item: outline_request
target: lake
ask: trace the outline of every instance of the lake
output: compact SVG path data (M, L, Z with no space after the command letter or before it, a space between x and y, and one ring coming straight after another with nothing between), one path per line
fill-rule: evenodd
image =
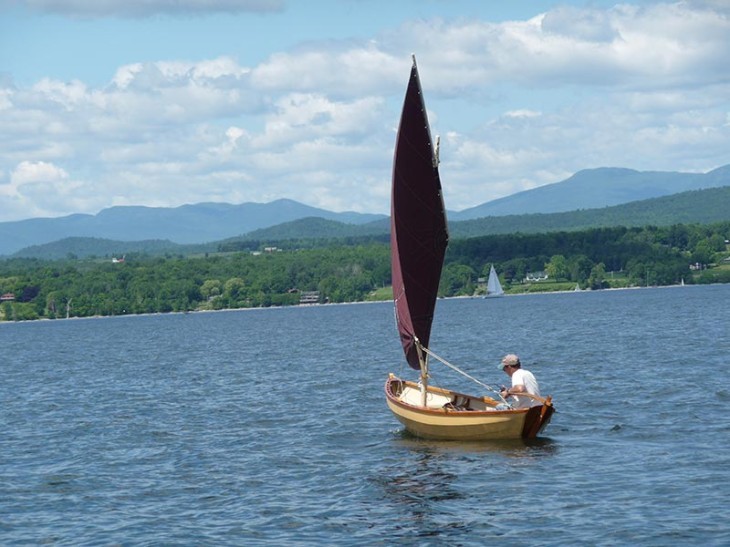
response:
M503 354L515 352L539 380L543 395L552 394L557 411L542 438L527 442L457 443L425 441L408 436L384 404L383 384L389 371L415 379L404 364L391 303L338 305L238 311L0 324L1 343L0 542L4 545L244 545L469 545L503 541L511 545L730 545L730 388L727 383L730 357L730 285L719 285L462 299L438 300L431 350L488 384L509 383L497 366ZM485 391L434 363L434 382L481 394Z

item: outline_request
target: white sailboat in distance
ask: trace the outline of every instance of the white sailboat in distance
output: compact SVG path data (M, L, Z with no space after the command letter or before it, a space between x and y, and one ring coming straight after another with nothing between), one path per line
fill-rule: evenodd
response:
M502 287L497 274L493 265L491 265L487 285L487 297L496 297L504 295L504 291Z

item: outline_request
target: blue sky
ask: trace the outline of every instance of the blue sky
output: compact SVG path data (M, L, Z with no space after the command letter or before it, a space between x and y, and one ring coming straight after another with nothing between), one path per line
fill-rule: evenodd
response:
M585 167L616 166L644 170L705 172L730 162L730 2L719 0L675 2L628 1L498 2L459 0L0 0L0 221L90 213L116 205L175 206L206 201L265 202L284 197L335 211L388 212L393 141L412 53L416 52L433 132L442 135L441 171L447 208L458 210L566 178Z

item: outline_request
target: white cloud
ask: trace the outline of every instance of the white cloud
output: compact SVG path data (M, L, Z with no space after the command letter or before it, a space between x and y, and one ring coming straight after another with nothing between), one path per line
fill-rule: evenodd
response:
M64 170L50 163L42 162L33 162L25 161L18 164L11 176L11 184L17 188L22 185L37 184L60 182L68 179L68 173Z
M76 207L81 211L85 210L91 205L86 195L86 189L81 181L73 180L64 169L51 163L41 161L37 162L23 161L18 164L10 174L8 184L0 184L0 198L11 210L22 211L24 215L20 218L56 216L59 201L66 206Z
M11 97L13 93L11 89L0 89L0 110L8 109L12 107Z
M367 97L349 102L335 102L322 95L295 93L281 98L275 103L273 112L268 115L266 126L263 133L253 140L253 145L258 148L276 145L287 145L317 138L332 138L347 137L357 140L369 135L382 120L384 102L381 98Z
M164 60L121 65L107 86L96 87L82 81L44 78L29 86L16 86L7 78L0 79L0 179L0 221L43 215L94 212L114 204L174 205L202 201L267 201L285 196L319 207L387 213L394 132L410 64L410 51L417 51L432 127L442 134L442 176L449 209L460 209L563 178L582 168L604 166L665 170L707 170L730 162L730 55L730 20L707 3L699 7L685 3L591 9L558 8L524 21L413 20L370 39L317 43L274 54L259 64L247 68L228 55L196 61ZM100 2L109 10L122 4Z
M354 95L361 94L382 93L384 88L391 89L402 82L403 66L407 66L408 60L407 54L394 54L382 48L375 42L347 42L338 44L328 43L310 45L307 49L284 53L276 53L263 63L253 69L251 75L252 85L259 89L267 91L286 90L295 90L307 92L326 90L332 93Z
M597 43L610 43L620 37L619 30L608 12L595 9L581 9L571 6L562 6L552 10L543 17L541 24L542 30L547 33L566 37L571 40L578 40Z
M157 88L164 88L184 86L193 83L200 86L213 85L224 88L238 85L243 78L250 72L248 68L240 67L231 57L220 57L215 59L196 62L174 61L160 61L152 63L135 63L120 67L113 78L113 83L120 91L131 89L147 90Z
M527 109L520 109L516 110L505 112L504 116L507 118L523 119L528 118L535 118L541 116L541 112Z
M117 69L112 81L117 88L122 89L126 89L132 84L139 73L141 73L144 67L142 63L135 63L133 64L125 65Z
M730 61L726 52L730 50L730 19L715 11L693 10L682 4L658 4L645 8L623 5L602 12L572 8L560 8L525 21L512 21L496 24L475 20L451 23L438 20L418 21L406 24L397 33L396 44L409 44L414 50L427 52L419 57L436 75L431 85L448 94L474 93L474 88L508 82L540 87L550 86L585 85L608 87L631 87L660 89L668 85L688 85L697 81L725 81Z
M48 78L44 78L31 88L36 94L41 95L48 101L56 102L68 110L72 109L86 98L87 94L87 88L83 83L77 80L67 83L52 80Z

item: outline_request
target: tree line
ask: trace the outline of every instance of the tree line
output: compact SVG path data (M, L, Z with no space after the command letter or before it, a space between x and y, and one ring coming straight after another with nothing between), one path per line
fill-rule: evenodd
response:
M629 285L672 285L684 280L691 283L694 279L693 272L699 271L698 282L730 282L723 270L701 273L710 264L718 263L728 256L726 243L730 236L730 221L709 225L676 225L665 227L650 226L641 228L614 227L593 229L575 232L555 232L543 234L515 234L463 239L452 242L447 253L448 261L447 268L457 268L463 273L473 270L486 275L490 266L483 261L493 262L503 281L509 284L522 281L529 272L544 271L553 279L575 282L583 288L601 289L609 286L605 272L621 272Z
M367 300L373 292L391 284L389 243L375 240L365 243L289 247L267 244L268 252L245 250L188 257L180 255L153 257L135 253L114 264L109 258L49 260L17 258L0 260L0 319L5 320L99 316L293 305L298 304L302 292L318 292L320 302L353 302ZM727 242L730 236L730 221L709 225L676 225L668 227L612 228L538 234L510 234L451 240L440 285L440 296L473 295L478 289L479 279L484 277L493 263L507 289L521 286L529 272L545 271L550 278L578 284L584 288L601 289L612 285L608 272L620 272L624 285L692 283L730 282L730 267L705 269L729 257Z

